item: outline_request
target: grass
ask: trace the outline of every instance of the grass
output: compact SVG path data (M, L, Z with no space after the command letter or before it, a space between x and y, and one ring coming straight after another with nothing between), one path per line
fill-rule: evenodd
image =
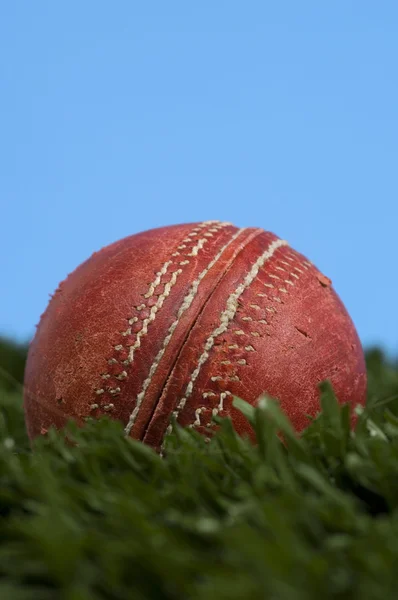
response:
M349 430L347 408L339 406L329 385L322 384L321 413L298 438L274 401L264 397L256 409L239 399L234 402L256 430L257 446L237 436L228 419L218 419L219 431L208 444L195 431L179 429L168 439L166 458L162 459L143 444L123 437L122 424L104 418L78 429L70 422L67 433L78 446L65 445L64 437L55 431L36 442L32 453L25 433L19 381L21 371L9 372L0 385L0 598L6 600L50 599L85 600L159 599L166 600L255 600L267 597L274 600L364 599L396 599L398 582L398 369L378 350L368 351L369 397L367 409L359 414L355 434Z

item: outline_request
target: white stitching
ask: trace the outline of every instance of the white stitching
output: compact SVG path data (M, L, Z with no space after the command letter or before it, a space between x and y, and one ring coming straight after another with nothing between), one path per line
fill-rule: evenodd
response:
M224 410L224 401L228 396L232 396L231 392L227 390L221 393L219 403L217 407L209 408L211 407L201 406L195 410L195 419L194 423L190 424L189 427L192 428L202 426L200 416L204 410L211 410L213 416L217 415L220 412ZM209 423L208 426L212 426L212 423ZM216 396L216 393L211 395Z
M155 288L159 285L161 281L161 277L167 273L168 268L172 263L172 261L168 261L166 262L165 262L160 271L156 274L156 278L155 279L150 285L149 290L145 293L144 297L147 298L151 297L154 293ZM140 310L142 308L146 308L146 307L145 303L139 307L137 307L137 310Z
M177 314L177 317L170 327L161 347L150 368L149 373L143 384L142 388L136 399L136 403L125 429L125 434L128 436L136 419L147 390L158 367L161 359L170 341L183 313L188 310L197 294L200 283L209 271L220 258L224 252L245 230L240 228L220 250L204 270L200 273L198 277L193 283L187 295L185 296Z
M279 247L288 245L286 241L278 239L270 243L266 251L261 254L245 277L243 281L229 297L227 301L225 309L220 313L220 324L213 331L206 341L203 351L199 359L196 367L192 373L183 398L179 402L176 408L171 414L177 419L179 414L184 407L193 390L193 386L199 374L204 363L208 360L210 351L214 345L216 339L226 331L236 315L238 307L238 300L245 290L250 286L257 276L259 271L264 265L274 254ZM170 433L173 425L169 424L165 433Z
M162 305L165 297L169 295L171 287L175 284L176 278L183 271L179 270L172 274L171 280L164 286L164 291L157 299L156 305L152 307L148 318L141 320L141 328L136 334L135 344L125 347L129 350L127 360L122 361L123 366L129 366L133 360L134 352L140 345L140 338L147 333L147 328L150 322L153 321L158 310ZM192 230L184 241L191 244L194 241L188 236L196 237L198 234L209 226L213 226L213 229L220 230L228 224L217 221L206 221L201 223ZM156 288L161 282L162 276L166 274L169 267L174 262L171 260L163 264L162 268L156 274L155 280L149 285L149 289L144 295L145 298L150 298L154 295ZM135 308L139 311L150 308L144 302ZM138 317L133 317L127 320L130 326L139 321ZM121 351L125 349L121 343L114 346L114 351ZM124 337L132 334L131 327L120 334ZM108 365L116 364L119 362L114 358L108 359ZM178 250L171 255L174 256L182 256ZM179 249L187 248L187 244L180 244ZM189 260L182 263L189 264ZM200 249L199 244L195 248Z
M192 250L187 256L192 256L190 257L196 256L198 255L198 251L203 248L204 244L207 243L208 240L205 238L203 238L199 240L196 246L194 246Z
M135 342L129 349L129 361L132 363L134 359L134 354L141 344L141 338L147 334L148 330L148 325L155 320L156 314L163 304L165 299L168 297L171 289L175 284L179 276L183 271L180 268L172 273L171 280L165 284L164 291L158 298L155 305L151 307L150 314L147 318L142 321L142 328L137 332ZM149 291L145 294L145 299L152 296L156 287L160 284L162 275L166 274L168 268L172 263L172 261L167 261L157 275L154 281L150 285ZM198 232L209 225L213 225L215 222L203 222L189 233L184 241L191 242L191 237L197 236ZM202 237L186 256L197 256L198 252L208 240ZM218 231L230 223L222 222L217 222L217 226L212 228L212 231ZM139 308L146 308L145 303ZM183 243L179 248L186 247ZM184 261L183 264L188 264L189 261Z
M136 339L134 343L129 350L129 359L131 363L133 362L135 350L139 348L141 344L141 338L147 334L148 330L148 326L151 322L155 320L156 314L163 304L165 300L169 295L171 288L175 285L179 275L183 272L182 269L178 269L178 270L172 273L171 280L165 285L164 292L159 296L157 301L155 305L151 307L150 314L147 318L143 320L142 324L142 328L137 332Z

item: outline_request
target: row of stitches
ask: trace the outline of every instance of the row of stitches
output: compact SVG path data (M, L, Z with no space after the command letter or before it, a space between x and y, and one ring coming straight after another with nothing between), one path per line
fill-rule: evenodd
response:
M264 326L270 325L273 317L277 312L274 302L283 303L280 297L276 295L278 291L283 294L288 294L288 290L295 286L301 275L308 271L312 265L306 260L300 261L294 253L284 248L283 258L278 257L275 252L272 272L261 270L258 275L265 275L265 280L261 282L267 289L267 293L259 292L255 295L259 298L259 303L250 302L247 307L255 311L267 311L268 315L267 319L254 317L243 313L243 306L239 306L237 310L242 321L251 325L245 331L240 328L235 329L232 333L238 337L238 341L243 343L227 343L226 348L228 353L227 357L218 362L214 361L212 366L216 368L220 365L235 367L233 373L217 374L213 372L209 377L209 381L222 383L227 386L230 381L241 381L238 374L241 369L250 364L250 353L256 352L256 342L246 338L251 336L255 338L263 337ZM228 398L232 399L233 394L228 388L220 392L216 392L212 390L207 390L202 393L203 400L210 399L217 404L212 407L208 405L202 405L195 410L195 419L188 427L195 428L203 426L210 427L214 426L214 422L203 423L200 416L204 413L208 414L210 410L212 416L216 416L225 410L224 402Z
M187 294L184 298L180 306L175 319L168 330L161 347L150 368L147 376L139 393L136 398L134 409L130 416L128 423L125 429L125 434L128 436L135 422L144 399L145 395L158 368L161 360L166 349L171 340L181 318L184 313L189 309L198 293L199 287L204 278L220 259L226 250L241 236L245 229L240 229L230 238L202 271L197 278L192 284Z
M278 248L288 245L286 241L280 239L276 239L270 243L265 251L255 261L243 280L228 298L224 310L221 312L218 326L214 329L206 341L203 350L195 367L192 372L183 397L179 401L175 409L172 413L169 424L166 430L166 435L172 432L172 427L171 418L178 419L180 413L184 408L186 403L193 393L194 386L203 366L207 361L217 338L225 333L234 320L238 310L238 302L243 293L248 289L257 277L259 272L263 267L265 263L271 259ZM227 395L225 391L224 394L222 401L224 401ZM163 452L165 444L164 440L161 450Z
M155 275L155 279L150 283L146 292L142 294L143 302L132 309L136 313L126 319L128 326L126 330L120 332L121 339L119 343L114 346L115 355L108 359L108 371L101 374L101 379L109 384L100 386L94 390L96 396L107 401L101 403L95 402L90 405L91 412L97 409L108 411L114 410L114 404L108 400L121 393L121 383L128 378L128 367L133 363L135 352L140 348L142 338L147 335L149 328L183 271L184 266L188 265L194 256L195 258L211 237L230 224L216 221L208 221L202 223L194 228L185 237L172 255L170 259L166 261ZM168 280L164 281L167 275Z

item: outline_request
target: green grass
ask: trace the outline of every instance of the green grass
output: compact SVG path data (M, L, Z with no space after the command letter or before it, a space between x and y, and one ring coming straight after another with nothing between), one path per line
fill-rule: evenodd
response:
M355 435L349 429L347 407L339 407L328 384L322 384L321 413L300 437L295 436L290 425L275 403L265 397L256 409L236 398L235 403L256 430L257 446L236 435L228 419L218 419L220 430L208 444L195 431L178 429L168 440L167 453L163 459L144 445L124 437L122 425L105 418L79 429L70 423L67 434L78 445L68 446L60 434L52 430L47 438L38 439L32 453L25 433L18 371L13 372L8 362L7 386L0 384L0 599L136 600L151 599L237 600L372 599L397 599L398 583L398 369L377 350L368 352L369 396L368 408L359 415Z

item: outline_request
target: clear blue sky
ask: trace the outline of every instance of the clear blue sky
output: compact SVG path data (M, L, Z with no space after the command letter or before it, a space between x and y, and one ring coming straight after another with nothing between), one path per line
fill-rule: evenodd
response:
M1 214L0 262L0 332L22 339L30 336L57 283L95 250L126 235L161 225L211 219L229 220L240 226L259 226L273 231L311 259L330 277L352 316L364 345L378 343L398 355L398 76L398 3L394 1L220 1L70 1L17 0L0 5L0 190Z

